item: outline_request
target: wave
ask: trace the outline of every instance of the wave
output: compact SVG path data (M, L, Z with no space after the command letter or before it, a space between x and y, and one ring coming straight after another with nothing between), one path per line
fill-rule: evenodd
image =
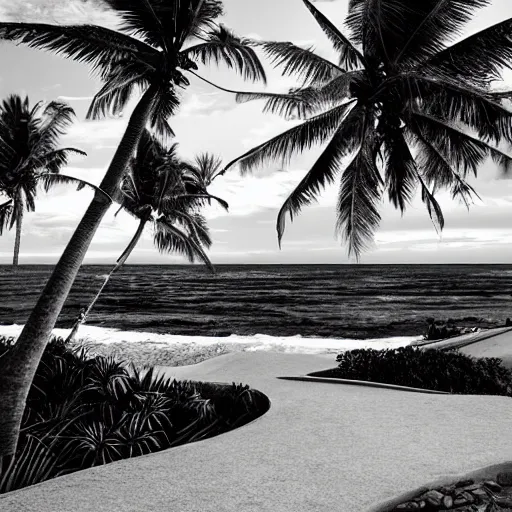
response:
M275 336L260 334L250 336L234 335L223 337L190 336L133 331L128 331L112 328L99 327L86 325L81 328L79 332L78 340L84 344L125 346L130 345L148 345L162 349L188 346L189 349L195 347L200 351L204 348L223 347L223 352L240 351L262 351L286 353L309 354L336 353L356 349L366 348L381 349L396 348L409 345L416 341L423 339L421 335L415 336L405 336L370 339L343 339L304 337L300 335L290 336ZM17 337L24 326L15 324L7 326L0 326L0 336ZM53 334L59 337L67 337L69 329L54 329Z

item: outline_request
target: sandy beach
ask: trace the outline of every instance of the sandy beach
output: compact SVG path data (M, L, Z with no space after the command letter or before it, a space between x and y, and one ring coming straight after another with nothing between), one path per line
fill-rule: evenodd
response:
M422 338L418 336L397 337L369 340L355 340L324 338L312 338L297 336L269 336L265 335L216 337L167 335L148 332L126 331L85 325L81 328L74 346L87 348L92 355L114 356L121 360L130 362L138 366L152 365L161 366L179 366L195 364L223 354L246 352L261 352L307 354L332 354L333 360L338 352L359 348L394 348L407 345ZM23 328L20 324L0 327L0 336L17 337ZM69 334L69 329L54 329L54 336L65 338Z

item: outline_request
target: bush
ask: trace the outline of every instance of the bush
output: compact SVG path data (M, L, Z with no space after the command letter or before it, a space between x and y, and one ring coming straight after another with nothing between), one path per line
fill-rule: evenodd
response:
M512 395L512 371L503 366L501 360L496 358L488 358L476 359L462 354L457 351L425 350L409 346L396 349L379 350L361 349L345 352L337 356L338 368L312 374L312 375L384 383L461 394Z
M141 369L130 367L112 358L102 357L90 358L84 349L71 350L62 339L54 339L48 344L36 373L27 401L16 455L0 461L0 494L72 472L136 456L211 437L241 426L264 414L270 406L266 396L248 386L238 385L223 386L214 384L172 380L156 374L153 368ZM0 356L12 347L14 340L0 337Z

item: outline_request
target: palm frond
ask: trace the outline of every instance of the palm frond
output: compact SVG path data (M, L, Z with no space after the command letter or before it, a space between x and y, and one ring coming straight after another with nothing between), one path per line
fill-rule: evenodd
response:
M310 0L303 0L304 4L314 17L321 28L333 45L336 51L340 53L339 65L344 68L351 70L363 66L364 58L360 52L340 30L322 13L314 6Z
M431 57L446 48L446 43L460 35L462 28L473 18L477 10L490 4L490 0L425 0L415 6L414 12L410 19L403 20L404 25L408 27L406 40L398 54L394 59L394 63L409 66Z
M211 27L215 19L222 14L222 4L216 0L196 0L164 2L157 0L106 0L107 4L119 14L123 22L123 29L136 36L152 46L158 47L167 52L178 50L187 38L197 36L204 30Z
M120 60L138 60L155 69L158 67L158 53L155 49L141 41L118 32L94 25L65 26L28 23L0 23L0 39L26 44L32 48L49 50L68 58L91 65L93 69L102 72L112 64Z
M359 84L367 81L368 76L366 71L359 70L345 73L316 88L316 92L311 102L313 105L313 111L316 112L323 109L337 105L348 99L357 96L352 94L351 88L353 84Z
M417 78L408 77L407 81L414 97L414 94L419 102L419 108L428 114L455 122L459 121L465 124L470 128L477 131L479 138L492 141L497 143L504 140L512 143L512 111L510 111L491 95L470 86L456 84L449 80L438 80L425 77Z
M220 157L210 153L204 152L195 156L192 170L203 186L208 187L214 180L218 173L218 172L222 165L222 161ZM189 166L189 172L191 169Z
M342 176L337 205L337 231L342 233L343 238L348 244L348 250L349 256L353 254L359 260L361 254L370 244L381 219L378 208L382 193L382 179L375 163L378 146L377 142L367 130L363 129L360 133L362 144L352 161L344 171Z
M460 198L469 210L473 194L479 197L476 192L453 167L450 161L434 143L426 137L418 123L414 123L411 132L412 137L419 150L417 161L427 185L432 186L432 192L434 193L438 190L444 188L451 189L453 199Z
M121 61L110 67L108 73L105 73L103 86L94 97L89 107L86 118L94 120L100 119L106 116L116 116L121 115L134 92L138 88L143 90L148 86L149 82L146 65L135 62L125 61Z
M393 34L388 42L388 33L383 33L383 24L390 28L392 27L398 30L398 34L402 33L404 29L404 11L405 5L397 5L396 1L388 2L384 5L381 0L350 0L348 14L346 20L346 24L350 31L353 41L362 47L362 52L367 66L375 66L383 62L389 62L392 54L387 52L389 44L391 50L394 37ZM392 14L391 21L388 11ZM383 45L386 40L387 46Z
M197 212L191 212L183 210L172 213L176 223L185 228L189 234L191 239L201 246L208 248L210 248L212 244L209 228L206 220L204 216Z
M282 116L288 119L304 119L313 113L312 105L311 101L315 98L316 89L312 87L307 88L293 89L288 93L246 92L241 92L236 95L236 102L243 103L256 100L266 100L263 110L264 114L268 112Z
M251 46L252 42L250 40L236 36L232 31L221 25L209 31L206 35L206 41L200 44L191 47L181 52L193 60L198 60L203 64L207 64L213 61L217 64L224 63L228 68L233 69L241 75L246 80L266 82L266 78L265 71L255 51Z
M407 205L411 201L415 191L416 177L416 165L409 148L402 134L399 132L384 135L384 143L386 158L385 177L389 198L393 205L403 213Z
M23 165L23 169L29 170L44 169L49 173L59 173L61 169L67 165L69 155L72 154L83 156L88 156L85 152L75 148L60 148L41 155L36 154L34 155L29 155L26 161Z
M3 235L3 230L8 228L12 217L14 206L14 202L12 199L0 204L0 235Z
M277 226L278 242L280 248L286 224L286 215L289 214L291 220L306 206L312 203L326 186L333 183L337 173L342 165L342 159L363 143L361 136L365 119L365 108L360 106L355 106L353 110L349 113L342 125L335 133L331 140L313 166L286 200L280 209L277 219Z
M418 172L417 174L417 178L420 183L421 189L421 194L422 200L425 204L430 217L435 228L436 232L440 233L443 229L445 224L444 218L441 207L438 202L435 198L433 194L429 189Z
M101 194L107 198L110 202L114 202L111 196L103 190L97 186L85 180L66 175L54 173L41 173L36 177L43 182L42 183L46 192L53 186L60 184L69 184L78 185L78 190L88 187Z
M168 121L176 112L178 110L180 99L176 92L174 87L165 84L162 87L156 97L150 119L150 127L165 141L171 140L176 136Z
M512 67L512 18L504 21L470 36L438 53L421 64L417 69L431 76L444 76L453 79L475 84L486 88L491 81L501 78L504 69Z
M324 83L345 72L342 68L314 53L311 48L305 49L297 46L290 42L262 42L264 43L257 43L261 46L273 65L277 67L282 67L282 73L286 76L295 76L302 81L304 85L309 84L313 84Z
M202 194L200 193L194 193L190 194L183 194L172 197L168 200L163 202L165 208L174 209L178 208L183 205L183 201L186 200L185 204L189 207L193 207L196 203L198 207L199 206L204 206L205 203L211 204L212 200L213 201L217 202L225 211L229 212L229 206L228 202L221 198L217 196L207 193Z
M459 127L454 126L443 120L427 114L419 112L413 112L414 122L419 126L427 140L431 141L441 150L444 155L448 155L453 165L462 172L464 177L471 171L476 176L479 167L488 155L492 156L495 161L503 161L512 160L512 157L490 144L462 131Z
M50 101L44 108L41 118L41 124L38 131L33 134L37 137L37 145L44 151L48 145L52 146L56 144L58 137L64 135L66 128L72 124L75 114L74 109L64 102L56 101Z
M154 240L157 247L161 252L175 252L186 256L192 264L198 259L204 262L211 272L215 272L213 265L199 243L186 233L181 230L163 217L156 222L156 230Z
M254 148L231 162L226 166L223 172L238 163L243 174L247 172L258 165L270 160L280 159L284 162L288 161L294 153L298 153L310 148L315 144L320 144L326 141L338 128L346 115L355 103L352 101L336 107L326 112L316 116Z
M345 73L336 77L324 84L292 89L287 93L278 94L274 93L259 92L249 93L238 93L236 98L238 103L242 103L250 101L262 99L266 101L263 112L270 112L283 116L287 119L304 119L327 108L331 108L347 100L351 96L350 87L354 79L359 78L362 71L354 71Z

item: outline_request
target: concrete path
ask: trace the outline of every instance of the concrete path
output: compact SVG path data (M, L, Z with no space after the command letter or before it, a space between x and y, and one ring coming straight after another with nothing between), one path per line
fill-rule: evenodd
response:
M512 327L500 327L496 328L482 330L478 332L465 334L438 341L419 341L411 343L412 346L416 346L426 348L444 349L451 348L459 348L479 343L487 340L491 338L493 339L502 335L512 336ZM480 344L485 346L487 344Z
M239 353L222 356L193 366L167 369L167 373L181 379L248 383L267 394L273 403L270 411L252 424L215 438L150 455L80 472L0 497L0 511L5 512L216 512L367 512L378 504L446 476L454 479L479 468L512 460L512 400L504 397L434 395L349 385L281 380L275 377L299 375L335 366L334 357L259 353Z
M502 359L505 366L512 368L512 330L509 330L486 340L481 342L471 344L460 348L460 351L465 354L475 357L497 357Z

